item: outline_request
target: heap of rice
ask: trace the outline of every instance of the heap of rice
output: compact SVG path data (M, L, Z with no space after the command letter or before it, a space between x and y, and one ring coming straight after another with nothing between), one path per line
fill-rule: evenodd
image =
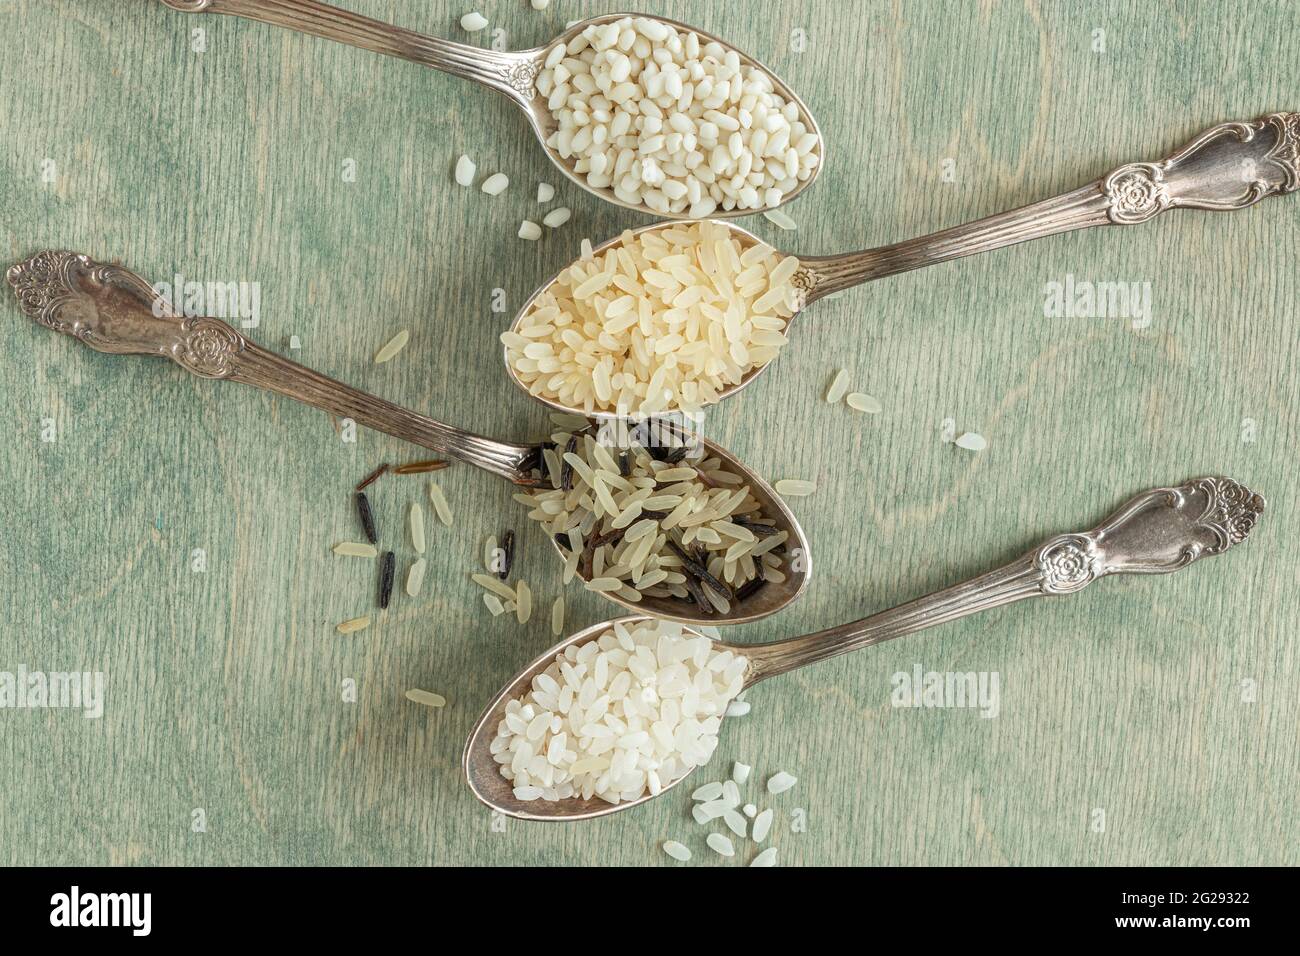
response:
M594 640L567 647L545 671L534 678L529 693L508 703L490 748L503 776L512 783L515 798L526 801L597 797L612 804L652 795L710 759L718 743L717 735L727 704L742 690L747 659L730 651L717 651L708 638L684 631L680 625L655 620L628 627L618 622Z
M608 592L632 603L645 596L672 597L694 603L703 613L725 613L769 582L783 582L788 532L778 531L748 487L716 457L688 461L689 439L659 422L650 441L638 444L635 438L647 436L649 425L630 435L629 447L621 451L601 443L592 425L580 432L558 431L543 452L545 489L514 495L568 552L564 581L580 576L589 590Z
M785 342L787 321L799 309L799 291L792 282L800 263L759 242L746 248L726 227L707 221L673 225L624 236L599 256L584 256L563 272L529 307L514 330L501 334L508 362L530 393L577 411L645 415L674 411L695 412L717 401L720 393L774 359Z
M775 207L812 176L821 159L821 145L812 121L776 90L769 74L742 61L737 52L650 18L630 18L588 27L567 43L550 48L536 86L557 124L547 142L592 189L605 191L621 202L646 207L661 214L706 218L717 210L758 210Z

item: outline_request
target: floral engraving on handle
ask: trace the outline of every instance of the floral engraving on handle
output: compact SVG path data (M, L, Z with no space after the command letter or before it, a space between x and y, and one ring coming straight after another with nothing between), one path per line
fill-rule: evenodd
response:
M187 318L181 322L182 336L170 351L169 357L193 374L206 378L219 379L228 377L233 371L232 361L234 356L243 349L246 343L243 337L227 324L219 320L204 318Z
M1191 482L1192 486L1205 491L1208 501L1205 510L1198 520L1198 524L1210 531L1216 537L1216 543L1205 549L1205 555L1218 554L1230 547L1245 541L1257 523L1265 508L1265 501L1262 496L1234 480L1220 477L1208 477Z
M1270 115L1267 119L1277 128L1278 139L1268 158L1277 163L1286 177L1284 191L1290 192L1300 188L1300 113L1279 113Z
M514 91L531 100L536 94L535 84L538 76L538 65L530 59L502 69L501 74L506 82Z
M795 312L801 311L807 304L811 294L824 278L821 274L806 266L801 266L791 278L790 283L794 290L794 298L793 307Z
M1114 222L1128 224L1143 222L1168 208L1172 203L1165 184L1160 166L1143 163L1125 165L1111 173L1102 184L1108 201L1110 219Z
M1064 534L1051 539L1040 548L1035 559L1035 565L1040 575L1039 586L1043 594L1054 595L1070 594L1081 590L1102 574L1103 564L1094 539L1090 535L1076 534Z
M10 268L5 276L16 294L22 312L42 325L72 337L97 350L115 354L151 354L169 358L193 374L207 378L224 378L233 373L233 358L247 346L247 339L221 320L199 317L178 317L147 281L129 270L66 251L44 251Z

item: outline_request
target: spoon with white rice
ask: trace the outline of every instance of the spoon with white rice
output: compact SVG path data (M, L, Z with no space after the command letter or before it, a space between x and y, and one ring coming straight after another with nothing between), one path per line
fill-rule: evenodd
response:
M770 644L750 645L722 642L700 630L637 616L601 623L575 633L528 664L488 705L471 732L462 758L470 789L486 805L506 815L535 820L584 820L638 805L673 788L712 757L729 703L762 680L854 650L1021 600L1074 594L1107 575L1168 573L1246 541L1265 508L1264 499L1233 479L1207 476L1176 487L1154 489L1134 497L1089 532L1055 535L1010 564L850 624ZM722 814L728 807L704 805L703 812Z
M12 267L6 275L24 313L37 322L105 353L164 356L198 377L239 382L285 396L501 476L519 486L521 499L564 561L566 583L579 577L587 588L624 608L689 623L732 624L758 619L782 609L801 595L813 572L809 545L798 522L774 490L728 451L696 434L658 419L624 435L620 430L602 430L586 420L571 422L541 443L526 444L498 441L455 428L346 385L260 347L219 318L179 317L144 278L125 269L68 252L46 251Z
M693 413L739 392L771 364L787 341L793 317L817 300L865 282L1071 230L1143 222L1170 208L1233 210L1300 187L1300 113L1275 113L1253 123L1217 125L1163 162L1128 164L1079 189L1016 210L901 243L842 255L798 258L770 247L740 226L720 221L658 223L625 233L593 250L585 244L583 254L536 291L501 338L508 374L532 397L558 411L589 415Z
M766 66L707 32L668 19L645 15L611 14L578 21L544 47L507 53L426 36L313 0L162 0L167 6L186 12L224 14L275 25L429 66L499 91L522 110L550 159L573 183L611 203L661 217L688 218L736 216L778 208L803 193L817 177L824 162L824 143L818 125L799 97ZM465 29L482 29L484 22L465 19Z

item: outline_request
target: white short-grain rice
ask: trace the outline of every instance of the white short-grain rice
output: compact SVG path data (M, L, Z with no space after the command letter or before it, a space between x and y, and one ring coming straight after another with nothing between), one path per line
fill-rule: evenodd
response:
M458 159L455 169L455 179L458 184L466 187L472 185L477 168L475 163L466 155L462 154Z
M689 849L679 842L670 840L663 843L662 850L670 857L681 862L686 862L690 860L692 855Z
M743 785L748 781L752 768L751 766L740 762L733 763L732 779L738 786Z
M555 191L553 186L544 182L539 182L537 193L537 203L542 204L550 201L554 196Z
M460 19L460 25L462 29L468 32L477 32L483 30L488 24L488 20L480 13L476 11L463 15Z
M337 625L337 631L342 634L349 634L361 631L368 627L371 620L369 616L362 616L344 621Z
M967 432L956 438L955 444L962 449L977 452L985 450L989 444L982 434Z
M481 190L488 195L495 196L500 194L505 191L509 184L509 179L504 173L496 173L486 178L481 186Z
M796 777L784 771L779 771L768 779L767 786L769 793L778 794L788 791L798 782Z
M615 200L659 212L705 219L717 210L773 208L812 176L822 157L821 143L812 120L777 91L770 75L719 43L650 18L626 17L613 22L592 25L566 44L557 43L548 50L537 84L556 126L546 142L590 188L611 193Z
M754 841L761 844L767 837L773 822L773 810L769 808L764 810L757 815L751 830L751 836Z
M743 838L747 835L747 820L742 814L733 809L724 813L723 818L725 825L737 836Z
M752 867L772 867L776 865L777 847L769 847L756 855L749 865Z
M543 224L549 228L555 229L567 222L571 217L571 210L566 207L558 207L547 213L543 220Z
M711 641L670 622L651 620L627 626L620 622L582 645L571 645L532 680L528 693L508 702L490 749L504 777L531 799L598 798L614 805L660 791L712 757L725 706L742 688L747 660L728 651L716 651Z
M718 833L710 833L706 839L707 845L721 856L729 858L735 855L734 843L727 837Z
M542 232L541 227L535 222L528 220L523 220L520 226L517 234L519 238L528 241L535 241L541 238Z

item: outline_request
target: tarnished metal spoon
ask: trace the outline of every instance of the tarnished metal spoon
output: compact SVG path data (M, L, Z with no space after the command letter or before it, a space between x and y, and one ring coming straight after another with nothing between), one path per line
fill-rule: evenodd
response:
M243 383L276 393L489 471L521 486L534 487L533 469L538 467L542 445L497 441L447 425L339 382L257 346L230 325L216 318L177 316L144 278L123 268L64 251L45 251L9 269L6 275L25 314L42 325L68 335L103 353L164 356L198 377ZM780 610L801 595L811 578L812 560L808 542L795 516L768 484L728 451L700 436L690 436L703 446L703 455L720 458L727 470L743 478L767 517L788 534L786 549L800 560L787 562L785 582L769 582L746 600L734 603L727 613L700 614L695 605L675 598L646 596L636 604L602 591L603 596L624 608L687 623L726 625L756 620Z
M1251 123L1226 123L1213 127L1164 160L1153 163L1131 163L1073 191L1014 210L901 243L841 255L800 257L801 266L792 280L798 292L797 313L820 299L860 284L947 261L1069 231L1098 226L1128 225L1144 222L1169 209L1233 210L1246 208L1269 196L1293 192L1300 186L1300 113L1273 113ZM589 413L532 391L509 361L507 347L502 352L509 375L520 388L545 405L559 411L605 417L614 412L598 408ZM539 288L521 308L510 329L516 333L536 299L550 289L567 269L568 265ZM757 367L720 393L720 400L738 393L773 363ZM746 248L761 242L755 235L732 223L718 222ZM674 228L674 221L640 227L634 234ZM621 235L593 251L597 253L623 243Z
M716 642L716 646L748 659L745 687L797 668L1016 601L1077 593L1098 578L1115 574L1155 574L1176 571L1201 558L1219 554L1246 540L1265 508L1264 499L1233 479L1207 476L1175 487L1153 489L1134 497L1089 532L1056 535L1011 563L966 581L852 623L787 640L758 645ZM517 818L540 820L579 820L610 814L646 802L651 796L613 805L598 798L521 801L514 796L512 783L502 776L490 748L509 702L526 694L532 683L566 648L596 639L613 625L612 621L591 626L567 638L529 664L490 702L471 732L463 756L463 769L472 792L492 809ZM689 777L689 773L662 788L662 794ZM646 617L621 618L626 623L640 623Z
M694 32L703 43L715 42L737 53L742 64L759 70L768 76L776 93L796 105L805 128L817 136L819 162L808 176L781 198L781 207L804 193L818 177L826 159L825 140L816 121L803 101L771 69L723 40L697 28L670 19L642 14L616 13L580 20L543 47L519 51L496 51L427 36L313 0L161 0L166 5L179 11L228 15L282 27L428 66L481 84L504 95L524 112L532 129L550 159L567 178L586 191L612 204L660 217L666 215L643 205L633 205L620 200L611 188L594 188L557 150L546 144L557 125L546 99L536 90L536 80L542 71L547 54L559 43L568 43L592 25L606 24L629 16L656 21L676 30ZM713 214L721 218L754 214L763 210L750 209L720 210ZM670 218L687 218L684 213Z

